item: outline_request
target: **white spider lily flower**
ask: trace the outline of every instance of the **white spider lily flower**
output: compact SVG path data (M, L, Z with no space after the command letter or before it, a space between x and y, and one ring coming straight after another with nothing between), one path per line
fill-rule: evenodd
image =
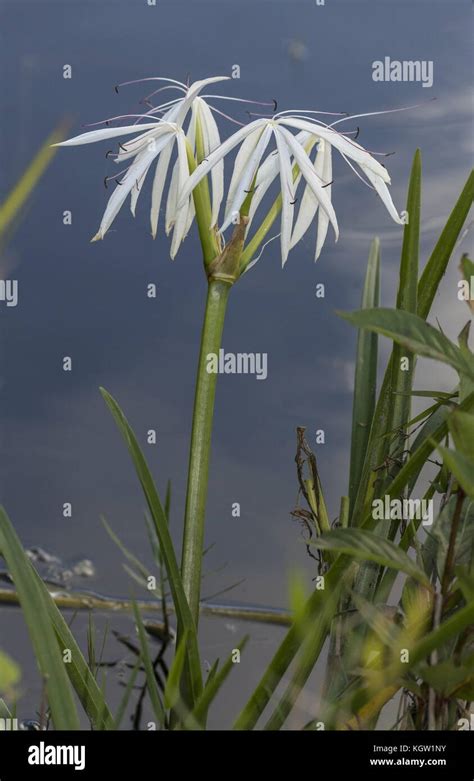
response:
M179 203L186 201L195 186L238 145L242 144L235 162L224 221L221 230L225 230L235 219L253 182L256 190L249 215L251 221L266 191L279 174L282 199L281 234L281 251L283 266L290 251L306 232L318 211L318 234L315 257L319 257L331 222L337 242L339 232L336 215L331 202L332 166L332 147L336 148L347 162L352 161L358 165L381 198L390 214L397 223L402 224L391 198L387 185L391 181L387 170L359 144L328 126L308 118L281 114L271 119L260 118L250 123L236 132L202 162L188 180L180 196ZM295 192L301 179L305 180L306 188L294 227ZM261 160L269 141L269 130L273 133L277 149L260 165ZM314 165L308 153L317 142L318 154ZM299 175L295 179L292 168L296 163ZM296 136L288 129L300 131Z
M205 100L199 97L199 92L206 86L230 78L226 76L210 78L195 82L188 87L178 82L172 82L184 93L183 97L157 107L140 116L139 120L153 119L153 121L118 127L92 130L60 143L55 146L72 146L93 143L134 133L139 133L134 138L119 145L119 151L115 157L116 164L131 160L125 175L114 191L108 202L97 233L91 241L103 239L127 197L131 195L130 208L134 216L139 195L149 169L157 159L152 189L150 218L152 235L156 236L161 204L176 140L177 157L171 176L166 207L166 229L167 235L174 228L170 257L175 257L180 245L189 231L194 217L194 205L191 197L183 204L178 205L177 194L181 192L189 175L185 138L183 125L191 108L192 116L188 131L191 148L195 148L196 128L198 124L205 154L210 154L220 143L218 128L210 109ZM214 169L211 176L213 201L212 205L213 215L218 214L223 196L223 162ZM160 118L156 117L157 112L164 115Z
M322 208L326 213L332 225L337 239L338 233L337 219L329 197L325 192L308 155L295 136L283 127L283 123L274 120L258 119L239 130L203 161L188 180L180 197L180 205L185 202L194 188L226 154L241 142L245 142L237 157L230 189L231 198L221 231L225 229L234 219L246 197L250 186L257 174L261 159L273 133L277 147L276 157L280 179L282 198L281 243L282 263L286 262L290 248L293 222L295 198L295 186L293 180L292 160L297 163L302 176L312 190Z

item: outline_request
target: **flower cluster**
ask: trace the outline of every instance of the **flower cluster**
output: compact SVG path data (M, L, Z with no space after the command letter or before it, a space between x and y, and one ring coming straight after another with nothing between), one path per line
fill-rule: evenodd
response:
M209 101L214 98L237 100L227 96L201 95L203 88L229 77L214 77L187 85L171 79L145 79L167 83L147 97L149 109L142 114L114 117L113 120L134 119L134 124L110 127L111 120L105 120L106 127L95 129L63 142L57 146L73 146L136 134L131 140L120 142L116 153L110 152L117 164L128 163L114 178L118 184L109 200L94 240L103 238L128 196L133 215L147 173L156 161L152 185L150 218L152 235L156 237L161 206L166 187L165 232L172 235L170 255L174 258L191 227L195 216L193 193L200 182L209 176L212 191L210 229L222 232L238 221L244 202L249 202L248 230L265 195L274 182L278 180L281 197L281 257L284 265L291 249L298 243L317 217L317 235L315 259L319 257L331 223L336 241L339 234L338 222L332 202L332 150L336 150L359 176L378 193L394 222L403 224L389 193L390 178L386 168L347 133L343 133L336 127L347 115L329 125L315 118L312 111L285 111L250 121L222 142L214 114L224 114ZM218 225L224 194L224 158L238 147L227 195L222 223ZM154 95L170 88L182 94L155 107L149 101ZM304 190L295 215L299 183L304 183ZM202 155L197 155L198 145Z

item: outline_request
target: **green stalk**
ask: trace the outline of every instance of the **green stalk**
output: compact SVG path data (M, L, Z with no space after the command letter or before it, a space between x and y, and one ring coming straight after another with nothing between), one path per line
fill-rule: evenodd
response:
M204 264L206 268L219 255L221 248L216 229L210 229L212 214L208 182L206 177L195 188L193 192L193 198L196 214L196 221L203 254ZM197 164L192 148L188 140L186 138L186 147L189 173L191 174L195 171ZM200 155L203 156L201 135L199 122L196 127L198 163L200 160Z
M201 344L197 376L189 462L186 506L181 569L184 589L194 621L198 625L200 595L201 565L203 546L206 502L214 405L217 377L217 373L208 373L207 368L209 354L219 354L221 343L226 309L231 283L225 280L211 278L209 282L204 321L201 338Z
M239 276L239 269L248 219L246 213L242 213L240 223L236 226L231 240L222 251L217 231L209 227L211 223L211 206L208 181L206 177L193 191L196 218L203 252L204 264L208 279L208 288L197 375L189 461L181 571L184 591L197 629L199 616L201 573L212 429L217 373L208 373L208 356L212 354L219 356L227 304L230 289ZM204 158L204 146L199 120L196 124L196 142L197 164ZM190 173L195 170L196 162L191 148L188 142L187 151ZM182 635L178 625L178 638Z

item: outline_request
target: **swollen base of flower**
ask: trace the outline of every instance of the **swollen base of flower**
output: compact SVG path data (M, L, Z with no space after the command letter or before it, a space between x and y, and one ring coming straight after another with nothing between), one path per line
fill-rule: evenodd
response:
M214 281L220 281L232 285L236 282L240 275L239 267L244 245L246 230L249 221L247 216L241 216L239 223L236 225L230 241L225 247L221 254L210 263L207 268L207 274L209 282Z

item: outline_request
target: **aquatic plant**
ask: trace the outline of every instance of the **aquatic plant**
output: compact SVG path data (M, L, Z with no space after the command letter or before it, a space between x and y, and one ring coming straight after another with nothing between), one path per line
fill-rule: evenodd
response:
M51 595L26 556L4 511L0 517L0 547L27 621L41 672L47 679L47 697L55 728L77 727L78 717L73 688L95 729L113 729L120 726L141 665L151 706L159 728L205 729L208 710L233 667L234 655L244 651L245 637L221 667L216 662L204 681L198 639L205 513L214 402L217 374L208 372L208 356L219 353L229 293L238 279L259 259L272 226L281 213L281 263L317 218L316 258L320 255L330 222L338 230L333 200L331 147L357 165L384 202L392 218L404 228L396 309L379 309L380 247L375 239L370 252L361 311L342 315L359 329L354 396L350 475L335 525L330 522L317 462L299 429L297 459L298 485L306 506L295 511L308 529L307 548L318 561L316 588L307 598L292 590L293 621L263 676L233 725L235 729L254 729L265 714L265 729L282 728L329 638L328 672L323 695L307 728L374 728L385 704L401 693L401 715L396 728L453 728L469 709L472 689L472 627L474 612L472 512L473 482L474 360L468 346L468 329L463 330L457 346L426 320L472 203L474 180L471 174L420 277L419 248L421 201L421 155L415 154L403 220L394 207L387 186L389 178L386 168L336 125L352 117L343 116L329 125L313 118L313 111L277 112L251 121L223 142L213 116L215 96L199 95L202 89L218 77L188 86L167 80L156 92L175 87L181 96L135 117L135 125L96 129L63 143L70 146L139 132L131 141L118 144L116 162L132 161L111 197L94 240L103 237L129 194L133 214L147 172L156 161L150 218L154 236L167 184L165 228L173 234L170 253L173 258L196 220L208 288L198 368L191 440L181 566L169 532L169 494L163 503L136 436L116 400L106 389L100 389L126 444L149 508L148 531L159 575L152 592L166 618L162 641L170 641L165 583L179 624L175 656L164 683L148 648L149 628L136 601L131 604L138 633L139 653L118 713L113 718L96 678L98 668L83 656ZM414 389L417 354L447 363L459 372L459 385L450 393ZM435 454L439 473L422 494L425 504L439 494L441 506L432 509L429 529L421 517L398 515L393 508L413 499ZM376 333L388 337L395 344L378 395L376 389L378 359ZM219 215L224 196L222 163L228 153L239 146L220 228ZM257 210L273 182L278 188L276 199L253 233ZM425 413L411 419L410 400L415 394L434 399ZM147 571L123 545L135 579L146 587ZM394 605L389 602L398 575L404 580L401 597ZM463 257L462 266L466 281L472 274L472 263ZM62 664L61 653L71 651L71 663ZM223 230L232 227L232 235L225 244ZM174 147L178 155L168 181ZM264 156L273 137L277 148ZM298 187L304 188L297 214Z

